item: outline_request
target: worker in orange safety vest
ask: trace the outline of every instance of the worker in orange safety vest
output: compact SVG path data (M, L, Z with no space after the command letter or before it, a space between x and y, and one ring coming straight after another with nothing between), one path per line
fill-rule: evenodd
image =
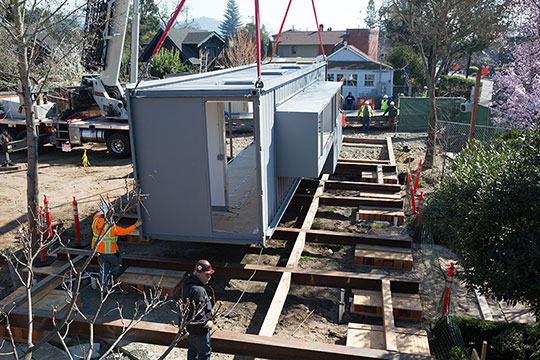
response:
M123 228L116 225L107 217L109 210L108 205L103 203L93 219L92 226L93 236L91 245L93 250L97 246L96 250L102 274L101 278L102 290L106 294L108 284L110 279L117 280L118 278L122 261L117 243L118 236L128 235L143 223L139 219L135 224L126 228Z

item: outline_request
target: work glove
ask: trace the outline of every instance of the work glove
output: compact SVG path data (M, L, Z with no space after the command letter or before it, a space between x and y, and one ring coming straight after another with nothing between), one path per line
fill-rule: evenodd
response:
M204 326L204 328L209 329L207 330L212 330L214 326L214 324L212 320L210 320L206 322Z
M142 225L142 220L138 219L134 225L138 228L139 227Z

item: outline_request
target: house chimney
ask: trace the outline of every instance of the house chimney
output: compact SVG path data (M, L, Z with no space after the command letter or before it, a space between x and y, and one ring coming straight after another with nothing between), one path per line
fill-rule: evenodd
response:
M324 31L324 25L323 24L319 24L319 31L322 31L320 32Z

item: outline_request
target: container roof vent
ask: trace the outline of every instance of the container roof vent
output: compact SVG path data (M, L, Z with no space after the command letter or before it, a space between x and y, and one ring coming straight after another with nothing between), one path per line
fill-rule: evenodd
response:
M289 71L285 70L266 70L261 72L261 75L283 75L287 73Z
M239 78L235 79L234 78L230 79L224 79L223 82L224 85L253 85L255 84L255 80L251 78Z
M283 65L282 64L281 69L301 69L301 66L297 65Z

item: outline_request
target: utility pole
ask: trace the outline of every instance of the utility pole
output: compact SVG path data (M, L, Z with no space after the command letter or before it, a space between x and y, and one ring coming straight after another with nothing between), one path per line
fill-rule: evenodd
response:
M479 100L480 88L482 73L480 69L478 69L477 72L476 76L476 80L474 92L473 106L472 111L470 128L469 143L469 148L470 150L472 146L472 142L474 139L475 131L475 127L477 115L478 104Z
M139 0L134 0L133 5L132 30L131 49L131 56L130 79L130 83L136 83L138 79L138 58L139 36Z

